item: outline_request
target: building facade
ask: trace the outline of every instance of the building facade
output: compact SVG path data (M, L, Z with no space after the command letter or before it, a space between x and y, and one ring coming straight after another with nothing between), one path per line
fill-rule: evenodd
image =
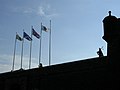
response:
M0 74L0 90L53 90L51 89L56 90L106 90L104 89L111 90L119 90L120 88L119 84L120 80L120 74L119 70L120 70L119 66L120 62L119 59L120 39L120 33L119 26L120 20L114 16L112 16L110 10L109 12L109 16L105 17L103 21L104 30L104 34L103 38L107 43L108 47L107 52L107 56L92 58L85 60L76 61L67 63L60 64L37 68L26 70L17 70L12 72L8 72Z

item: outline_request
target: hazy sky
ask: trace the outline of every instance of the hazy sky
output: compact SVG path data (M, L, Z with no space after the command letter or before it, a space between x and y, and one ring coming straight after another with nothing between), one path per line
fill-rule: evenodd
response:
M10 71L12 66L13 53L14 47L14 43L16 32L17 32L21 37L23 33L23 28L30 36L31 29L31 25L33 26L35 30L39 33L41 26L40 27L41 22L47 27L49 28L49 21L51 18L52 22L52 60L51 64L56 64L74 61L81 60L89 58L98 57L96 53L99 47L104 47L103 53L106 55L106 43L102 38L103 34L103 30L102 21L104 17L108 15L108 11L111 10L113 15L120 16L120 1L118 0L0 0L0 73L3 72ZM45 66L49 65L48 64L48 38L49 32L43 32L42 43L42 64ZM37 38L33 37L32 58L32 68L38 67L39 41ZM24 50L23 67L24 69L28 69L29 54L30 42L26 40L25 39L24 46ZM16 49L15 70L20 69L21 46L21 42L17 41Z

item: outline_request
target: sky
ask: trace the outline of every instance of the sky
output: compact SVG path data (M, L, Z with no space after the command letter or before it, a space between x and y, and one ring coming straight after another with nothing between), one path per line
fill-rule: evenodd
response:
M52 51L51 61L51 65L59 64L64 63L75 61L82 60L90 58L98 57L97 52L99 48L103 47L102 51L105 56L107 55L107 48L106 44L108 44L102 39L103 33L103 25L102 20L108 15L108 11L111 10L113 15L120 17L120 4L119 6L120 1L118 0L0 0L0 73L7 72L11 71L13 59L14 43L15 41L16 31L22 38L23 34L23 29L29 36L31 33L31 26L33 26L35 30L39 33L41 28L41 23L47 27L49 28L50 26L50 22L49 22L51 19L52 44L51 53ZM41 62L44 66L48 66L48 51L49 31L47 32L43 32L42 37L42 58ZM39 39L33 37L32 46L32 63L31 68L37 68L38 66L39 50ZM26 40L24 40L23 51L23 69L28 69L29 63L30 41ZM21 42L17 40L16 44L15 65L15 70L16 70L20 69L21 51L21 47L22 43Z

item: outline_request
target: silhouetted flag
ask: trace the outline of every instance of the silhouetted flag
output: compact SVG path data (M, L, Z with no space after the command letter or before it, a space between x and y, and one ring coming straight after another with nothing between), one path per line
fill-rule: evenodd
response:
M29 41L32 41L32 39L27 33L23 32L23 38L25 38Z
M34 29L33 27L32 30L32 35L33 35L37 38L38 38L39 40L40 36Z
M48 28L42 25L41 27L43 27L41 29L46 32L48 31Z
M17 40L22 41L23 39L17 34L16 33L16 38Z

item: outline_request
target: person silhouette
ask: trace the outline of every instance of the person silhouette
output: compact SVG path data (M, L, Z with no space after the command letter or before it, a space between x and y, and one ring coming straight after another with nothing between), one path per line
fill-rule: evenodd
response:
M97 50L97 55L98 53L99 57L103 57L104 56L102 51L100 47L98 52Z

